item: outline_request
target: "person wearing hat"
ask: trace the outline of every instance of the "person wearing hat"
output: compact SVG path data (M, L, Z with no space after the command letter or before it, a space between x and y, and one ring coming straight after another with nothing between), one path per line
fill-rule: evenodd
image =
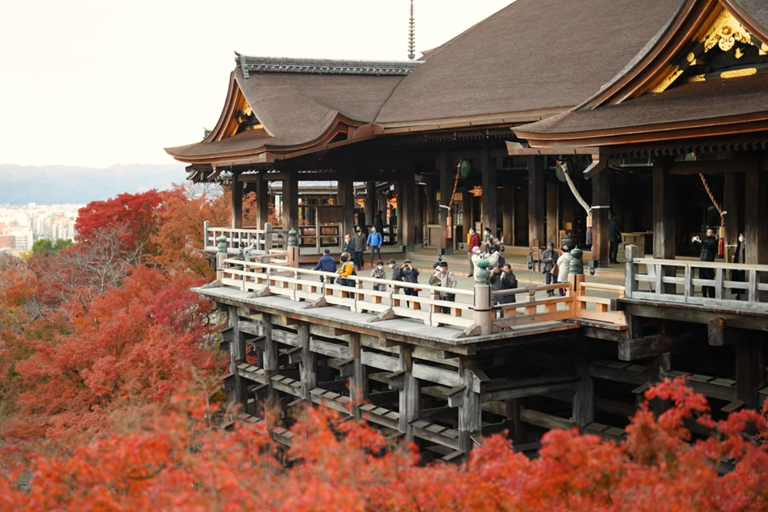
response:
M413 266L410 259L405 259L403 264L401 268L402 276L402 281L409 283L418 283L419 270ZM418 291L414 288L406 287L404 293L407 295L418 296Z
M319 259L316 265L312 270L319 270L325 272L336 273L336 263L334 258L330 254L330 250L326 248L323 252L323 256ZM324 276L320 276L320 281L323 282L324 280ZM333 284L333 279L332 277L329 284Z
M378 260L375 267L371 270L371 277L377 279L382 279L382 280L386 279L386 273L384 269L383 261ZM386 285L382 284L374 285L374 290L381 291L386 291Z
M554 242L548 242L546 250L541 254L541 260L544 264L543 274L545 275L545 284L549 285L555 282L554 276L551 274L558 256L555 250ZM547 290L547 296L554 296L554 290Z

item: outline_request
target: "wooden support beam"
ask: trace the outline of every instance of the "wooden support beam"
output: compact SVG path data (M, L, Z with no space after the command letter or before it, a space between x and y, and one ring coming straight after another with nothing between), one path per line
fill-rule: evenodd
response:
M338 199L343 211L343 219L342 226L343 234L352 234L354 231L354 205L355 207L353 184L352 174L349 172L342 172L338 184Z
M403 345L400 349L399 361L402 378L402 387L399 392L399 430L405 434L407 443L413 441L413 430L412 423L420 419L421 407L421 386L419 381L415 377L413 373L413 367L412 346L408 345Z
M245 337L239 328L239 318L236 306L229 306L229 324L231 328L232 340L230 344L230 372L235 375L232 400L236 403L244 405L247 403L247 384L243 378L237 373L237 365L245 361L246 355Z
M353 410L355 416L359 421L361 414L359 407L368 396L368 382L362 360L362 353L359 333L350 335L349 347L350 355L352 359L352 367L353 371L350 383L350 398L352 402Z
M768 177L765 169L755 169L746 173L745 194L744 206L745 210L745 227L744 232L746 241L745 258L747 264L768 264L768 202L766 198L768 194Z
M677 207L676 184L675 179L670 176L668 171L669 163L665 158L655 161L653 168L653 235L654 249L653 254L654 258L674 259L676 254L677 226Z
M257 218L257 225L259 229L263 229L265 224L269 221L269 206L270 202L269 195L269 191L268 187L269 183L265 173L260 172L258 176L256 184Z
M453 244L454 240L447 238L447 228L448 210L442 206L447 207L450 203L453 187L455 173L455 169L452 164L453 162L449 155L445 152L438 153L438 160L437 165L439 170L440 182L440 195L441 195L439 212L440 226L441 226L440 233L441 247L445 250L445 254L453 254Z
M489 228L493 236L497 236L498 230L497 177L496 169L488 147L482 149L480 161L482 188L483 194L481 199L483 212L482 223L483 227Z
M299 225L298 212L298 181L295 175L291 174L282 179L282 197L283 209L282 213L283 229L287 231L293 228L298 229Z
M265 342L265 346L263 359L263 367L269 377L278 371L278 350L276 341L273 336L273 331L272 316L265 314L263 319Z
M243 183L237 179L239 172L234 172L231 184L232 191L231 202L231 220L232 228L238 229L242 228L242 224L243 208L242 210L244 192L243 187Z
M397 234L402 237L400 243L405 246L405 250L410 252L415 250L417 225L415 211L415 196L416 192L415 187L413 166L411 165L411 171L406 173L406 178L402 183L400 189L402 197L398 196L398 218L402 218L402 232Z
M593 176L591 180L592 190L592 228L593 234L592 255L592 259L598 261L601 267L607 266L609 258L608 225L611 208L611 196L610 169L607 169Z
M559 182L548 182L546 185L546 241L555 243L555 247L560 247L559 232L560 225L559 216Z
M502 230L504 237L503 243L510 246L514 246L516 242L515 239L515 197L516 185L504 185L502 195Z
M744 173L729 172L725 174L724 193L724 200L723 209L728 212L725 216L724 232L726 251L726 257L725 261L729 263L733 261L733 255L738 239L739 234L744 232L743 220L744 216Z
M481 428L481 418L480 395L473 390L473 378L472 369L474 362L465 358L461 358L459 372L463 386L464 386L462 403L459 408L459 449L465 453L469 453L473 446L472 436L480 434Z
M528 208L529 246L533 246L535 240L538 240L540 245L544 244L545 231L544 228L544 205L545 201L544 172L544 157L538 156L528 156Z
M574 395L572 413L574 423L582 429L594 421L595 405L594 380L589 376L588 366L585 362L581 362L577 369L579 378Z
M626 339L618 341L618 359L622 361L634 361L658 356L666 352L676 353L680 353L695 349L701 346L701 342L704 334L700 328L693 328L686 332L675 334L658 334L636 339Z
M513 442L516 445L520 445L526 441L524 424L521 417L522 409L522 399L509 399L504 402L506 410L506 417L510 424L509 432Z
M735 365L736 387L736 398L744 402L749 408L760 408L758 390L766 385L766 354L765 343L767 335L763 333L746 333L735 340Z
M707 334L708 344L714 346L723 346L727 344L733 344L733 337L726 334L727 327L725 319L718 317L714 318L711 318L708 324L708 332Z
M311 350L311 343L308 323L302 323L298 325L298 335L299 347L301 351L301 356L300 371L302 387L302 395L307 401L311 402L310 390L317 387L317 354Z
M372 225L375 217L379 209L377 205L376 194L376 187L374 181L368 181L366 184L366 193L364 199L364 209L365 225ZM366 231L365 227L363 231Z

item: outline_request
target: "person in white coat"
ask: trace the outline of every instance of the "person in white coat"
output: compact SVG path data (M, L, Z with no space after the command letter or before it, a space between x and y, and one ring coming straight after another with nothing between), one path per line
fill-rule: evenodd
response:
M565 283L569 281L569 275L570 263L572 259L570 252L570 248L567 246L562 246L562 253L555 263L558 268L558 277L557 281L560 283ZM561 296L565 296L565 288L560 288L559 291Z

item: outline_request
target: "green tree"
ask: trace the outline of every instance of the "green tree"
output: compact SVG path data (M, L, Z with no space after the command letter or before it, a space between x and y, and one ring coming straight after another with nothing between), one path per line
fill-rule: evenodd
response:
M72 246L74 242L70 239L56 239L55 242L48 239L38 239L33 243L32 252L32 256L52 256L57 254L62 250Z

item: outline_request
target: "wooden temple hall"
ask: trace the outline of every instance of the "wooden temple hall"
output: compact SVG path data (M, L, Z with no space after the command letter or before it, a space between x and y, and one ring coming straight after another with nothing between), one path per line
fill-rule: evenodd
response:
M661 379L678 376L709 399L715 417L746 407L759 407L768 394L766 347L768 340L768 8L763 0L519 0L416 60L385 62L237 56L219 121L201 142L166 150L187 165L190 181L223 183L232 189L233 213L231 226L204 226L203 248L215 259L218 279L197 291L230 315L221 346L231 354L231 373L224 379L232 400L242 404L241 421L261 422L263 402L278 400L285 412L271 434L288 445L297 403L323 405L417 443L426 457L460 460L489 433L507 431L519 450L535 450L547 429L575 427L618 441L644 390ZM427 282L432 270L423 264L419 284L382 280L361 271L344 286L332 274L311 269L326 247L338 261L344 236L360 225L365 232L381 222L384 259L425 258L441 249L450 261L466 262L469 227L487 228L503 242L505 259L518 271L519 289L492 289L483 260L471 281L461 279L452 302ZM560 244L577 244L567 283L546 286L536 261L547 242ZM614 216L621 228L619 264L610 264L608 226ZM253 192L258 210L256 226L243 226L243 197ZM244 245L253 248L245 259L236 257Z

